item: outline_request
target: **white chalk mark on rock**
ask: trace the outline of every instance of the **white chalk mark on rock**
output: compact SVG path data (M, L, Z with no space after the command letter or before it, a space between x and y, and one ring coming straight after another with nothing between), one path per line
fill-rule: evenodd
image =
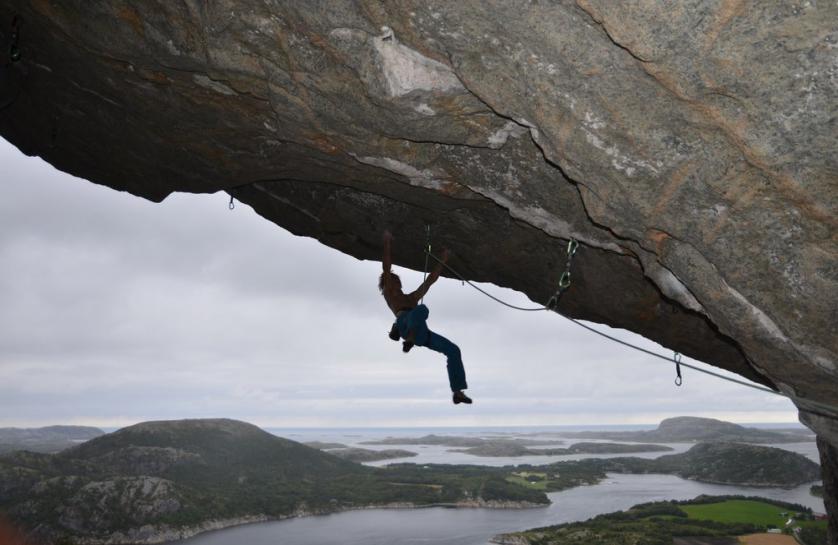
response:
M646 169L654 174L660 173L658 167L663 166L659 161L657 167L646 161L635 159L625 155L615 144L608 144L601 139L595 132L600 130L606 127L606 123L594 114L590 112L585 112L582 123L587 142L602 151L611 158L611 165L617 170L623 172L630 177L634 176L638 168Z
M402 96L416 90L449 92L465 90L451 68L444 64L424 56L418 52L399 43L389 27L383 27L381 36L373 38L373 44L380 58L382 70L387 86L388 93L395 97Z
M507 141L510 136L516 138L517 138L526 133L528 129L512 121L509 121L501 128L496 131L488 137L487 142L490 148L497 149L501 148Z
M685 307L697 312L704 313L705 311L703 307L681 281L669 270L661 266L656 265L653 270L647 272L663 293L668 297L678 302Z
M424 103L420 103L414 107L415 111L424 115L431 116L435 115L436 113L431 107Z
M382 168L407 177L412 185L418 186L430 189L441 190L450 182L444 179L448 175L443 172L440 174L428 169L420 170L406 163L387 157L374 157L370 156L360 157L350 154L362 163Z
M790 342L788 338L771 318L760 309L748 301L742 294L722 280L723 285L734 298L745 306L751 314L768 334L781 342L788 343Z

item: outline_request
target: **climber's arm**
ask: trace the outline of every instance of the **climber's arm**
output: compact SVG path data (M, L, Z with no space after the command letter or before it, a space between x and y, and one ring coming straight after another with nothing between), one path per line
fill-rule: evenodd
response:
M414 305L419 303L419 302L429 289L437 280L441 273L445 263L447 263L450 253L448 249L445 249L442 254L441 258L441 262L439 262L421 285L413 292L408 295Z
M384 284L388 284L390 280L391 269L392 265L391 249L391 245L393 237L389 230L385 230L383 234L383 256L382 260L383 276L383 280Z

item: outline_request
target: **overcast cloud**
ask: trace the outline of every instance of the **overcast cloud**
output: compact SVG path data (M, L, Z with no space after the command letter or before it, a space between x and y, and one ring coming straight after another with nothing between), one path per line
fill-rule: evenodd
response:
M552 313L526 313L506 309L456 281L441 279L427 296L431 328L460 344L474 406L451 405L443 356L417 347L407 356L386 335L392 318L376 288L380 263L359 261L307 239L293 236L241 204L229 212L226 195L173 195L160 205L74 178L0 140L0 302L0 426L31 426L63 423L120 426L151 419L232 417L267 426L471 426L654 423L665 417L687 414L748 422L796 422L796 411L789 401L685 370L683 387L673 386L674 370L663 362L603 340ZM520 304L530 304L523 295L489 285L491 292ZM422 282L420 272L400 270L406 287ZM623 331L617 335L668 354L654 343Z

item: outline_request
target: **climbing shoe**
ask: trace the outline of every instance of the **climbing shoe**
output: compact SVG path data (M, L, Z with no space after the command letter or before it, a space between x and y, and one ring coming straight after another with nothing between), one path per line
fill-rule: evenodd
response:
M400 336L398 326L395 322L393 324L390 331L388 335L391 340L396 341L400 340Z
M463 403L468 404L472 404L472 399L467 396L461 391L456 391L453 395L453 403L456 404Z
M415 344L411 341L405 340L403 343L402 349L404 353L408 353L412 348Z

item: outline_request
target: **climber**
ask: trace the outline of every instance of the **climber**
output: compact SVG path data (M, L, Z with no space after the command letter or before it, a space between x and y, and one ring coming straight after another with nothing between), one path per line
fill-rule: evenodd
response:
M430 287L438 278L449 255L447 248L442 254L441 261L419 287L410 294L403 293L400 278L391 271L391 244L393 237L391 233L385 230L383 237L384 251L382 264L383 270L379 282L379 288L388 306L396 316L396 320L391 331L391 336L394 340L405 339L403 351L408 352L413 345L422 346L443 354L447 357L447 368L450 387L453 393L453 404L465 403L471 405L472 401L463 391L467 387L460 349L453 343L444 337L428 329L426 322L429 312L427 307L419 302Z

